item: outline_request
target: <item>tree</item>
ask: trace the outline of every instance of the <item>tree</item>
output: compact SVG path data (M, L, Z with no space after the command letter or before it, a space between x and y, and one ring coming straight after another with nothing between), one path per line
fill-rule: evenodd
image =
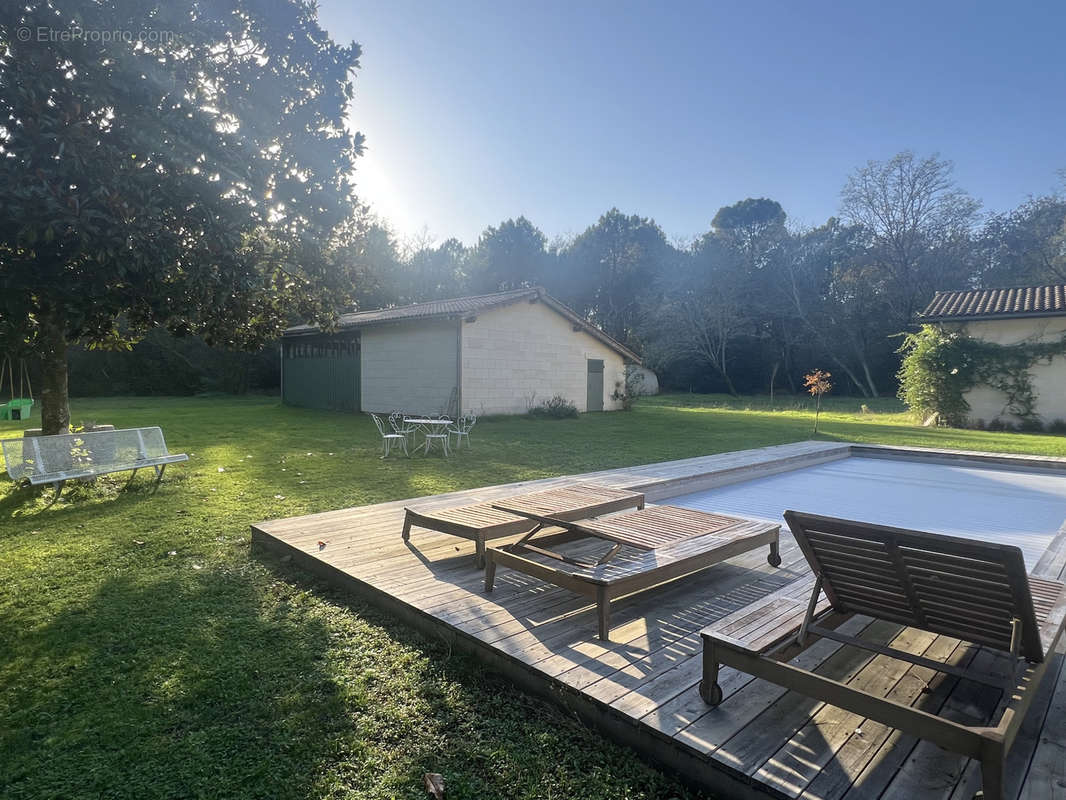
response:
M730 373L733 346L740 335L751 332L752 322L745 304L746 275L742 256L713 234L707 234L694 245L689 258L661 277L659 287L661 300L647 316L645 334L650 362L664 365L688 357L710 367L720 376L730 394L738 394Z
M862 226L844 224L832 217L825 225L796 235L790 243L781 280L789 292L793 312L806 336L844 372L857 390L866 396L878 396L878 388L874 360L886 351L891 353L888 336L898 330L890 318L884 301L882 272L871 262L869 234Z
M360 48L335 44L319 26L314 6L297 0L155 0L26 0L0 30L0 317L33 343L43 362L42 421L45 434L68 428L66 351L72 340L100 346L162 326L177 334L200 333L211 344L251 348L278 334L291 314L327 322L350 283L324 255L335 228L352 214L352 170L363 141L343 126ZM36 36L37 30L131 31L131 37ZM29 42L15 35L17 30L30 31Z
M825 372L819 369L812 372L804 376L804 385L808 392L816 398L816 415L813 434L817 436L822 397L832 390L831 373Z
M963 287L973 270L967 259L969 239L980 204L957 186L952 178L953 164L934 155L920 159L907 150L887 161L871 161L851 175L843 188L841 210L845 221L863 226L872 235L871 250L878 268L885 273L885 299L899 329L910 324L915 314L923 308L936 290Z
M712 230L745 255L753 269L764 266L766 254L780 241L788 235L784 225L787 216L781 205L776 201L765 198L749 198L729 206L721 207L711 222Z
M777 373L783 364L789 374L796 337L798 326L790 324L788 294L782 291L780 273L781 250L790 237L785 225L787 215L779 202L766 198L749 198L719 209L712 221L711 232L723 242L741 255L747 272L743 289L746 311L751 323L753 341L761 351L758 361L770 363L769 388L772 396Z
M451 238L434 247L430 242L427 235L409 249L406 259L400 264L392 283L397 292L395 302L409 303L454 297L462 293L466 278L466 268L469 258L469 251L458 239Z
M1031 199L1010 212L995 215L988 219L978 239L980 254L980 282L989 287L1066 282L1066 198L1058 196L1045 196Z
M514 289L542 284L545 278L548 258L545 235L524 216L514 219L508 219L496 227L489 227L482 233L472 258L473 264L471 278L472 290L485 293Z
M570 282L565 298L576 306L615 339L634 346L643 296L661 271L668 270L678 257L661 230L653 220L635 215L626 216L615 208L608 212L574 240L563 256L562 268L568 273Z

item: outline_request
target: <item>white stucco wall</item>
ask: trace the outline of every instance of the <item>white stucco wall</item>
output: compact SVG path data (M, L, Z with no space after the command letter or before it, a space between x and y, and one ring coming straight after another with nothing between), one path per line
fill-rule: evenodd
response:
M587 411L587 359L604 360L604 410L616 410L621 404L611 399L616 383L624 381L624 363L621 355L587 333L574 330L571 322L541 302L519 302L479 314L474 322L463 322L461 336L462 410L469 413L504 414L526 413L528 399L535 393L538 403L558 394L573 402L581 412Z
M435 320L381 325L364 328L361 333L361 407L363 411L382 412L397 410L414 414L437 414L445 411L458 377L457 352L457 320Z
M961 326L969 336L981 340L1007 345L1030 341L1049 341L1059 339L1066 330L1066 317L1045 317L974 321ZM1037 399L1037 413L1045 424L1059 419L1066 420L1066 359L1057 355L1050 361L1040 360L1030 368ZM971 408L971 418L988 422L1004 415L1005 396L1001 392L986 386L978 386L964 396Z

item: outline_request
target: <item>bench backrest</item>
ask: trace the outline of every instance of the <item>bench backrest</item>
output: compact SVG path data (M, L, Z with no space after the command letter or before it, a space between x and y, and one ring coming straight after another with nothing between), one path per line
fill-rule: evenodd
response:
M160 427L126 429L6 439L1 442L8 475L15 481L37 475L82 472L97 466L101 467L135 463L169 455Z
M1022 622L1019 654L1033 662L1043 661L1044 655L1022 552L1019 547L789 511L783 514L834 610L864 614L999 649L1011 650L1013 619Z

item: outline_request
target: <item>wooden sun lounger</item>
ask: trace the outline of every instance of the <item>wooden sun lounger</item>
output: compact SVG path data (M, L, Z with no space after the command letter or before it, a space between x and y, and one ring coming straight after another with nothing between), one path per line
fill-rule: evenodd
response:
M1066 584L1026 575L1022 552L1016 547L787 511L784 516L814 573L809 582L800 582L703 629L703 679L699 690L705 702L716 706L724 699L717 678L723 664L932 742L945 749L981 761L985 800L1002 799L1005 759L1060 640L1066 616ZM791 645L805 646L812 637L823 637L1005 690L1000 719L985 725L968 725L856 689L776 658ZM829 612L862 614L1008 652L1013 660L1007 678L947 664L843 634L817 623Z
M490 502L452 508L421 512L406 507L402 535L404 541L409 541L411 528L415 526L465 538L475 542L475 561L478 568L484 568L486 542L492 539L534 532L544 526L528 517L501 510ZM514 496L509 501L562 520L584 519L631 508L644 508L644 495L637 492L593 485L577 485Z
M485 591L492 591L497 565L508 567L594 599L597 605L599 639L609 640L611 601L702 570L727 559L769 544L768 562L777 567L781 562L778 547L779 525L669 506L657 506L594 520L569 521L524 510L522 505L502 502L497 505L516 513L522 513L543 524L564 529L565 533L533 539L531 532L514 544L488 548L485 577ZM598 561L583 561L546 549L545 545L576 536L600 538L611 545Z

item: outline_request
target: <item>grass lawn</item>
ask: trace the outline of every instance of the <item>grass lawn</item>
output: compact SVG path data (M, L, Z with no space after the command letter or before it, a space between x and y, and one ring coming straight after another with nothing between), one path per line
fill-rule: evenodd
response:
M539 702L531 700L439 642L424 639L367 606L336 594L293 567L249 554L249 522L470 487L810 439L813 412L788 398L773 410L766 399L673 395L644 400L632 413L597 414L564 421L503 418L478 422L472 450L452 459L379 460L377 436L369 418L288 408L266 398L119 398L74 401L73 420L162 426L172 449L192 454L189 464L173 466L155 497L147 475L124 492L125 474L69 489L65 500L45 510L42 492L0 484L0 794L4 798L95 797L424 798L420 777L426 770L445 773L450 798L624 798L692 796L682 785ZM894 401L828 400L819 438L1066 456L1066 437L917 428ZM22 423L0 422L0 438L20 435Z

